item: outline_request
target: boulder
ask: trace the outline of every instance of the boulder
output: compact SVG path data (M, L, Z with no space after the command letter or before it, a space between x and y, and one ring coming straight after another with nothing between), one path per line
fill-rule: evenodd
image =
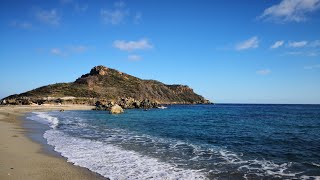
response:
M124 111L121 106L120 106L116 104L115 105L111 107L110 112L112 114L119 114L124 112Z
M140 108L148 109L151 108L155 108L159 105L155 102L153 102L148 99L144 99L146 100L141 101L140 106Z
M5 105L7 104L7 101L4 99L3 99L0 104Z

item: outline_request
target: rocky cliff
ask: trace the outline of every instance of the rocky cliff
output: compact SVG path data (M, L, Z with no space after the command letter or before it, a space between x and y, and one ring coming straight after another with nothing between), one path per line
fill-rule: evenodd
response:
M183 85L167 85L158 81L152 80L144 80L119 71L114 69L108 68L104 66L96 66L88 73L83 75L75 81L70 83L59 83L40 87L30 91L16 95L12 95L7 97L2 100L2 104L23 104L52 102L59 103L90 104L95 104L97 100L102 101L116 101L114 102L125 101L125 99L133 99L136 101L142 102L146 100L160 104L199 104L208 103L210 102L194 92L190 87Z

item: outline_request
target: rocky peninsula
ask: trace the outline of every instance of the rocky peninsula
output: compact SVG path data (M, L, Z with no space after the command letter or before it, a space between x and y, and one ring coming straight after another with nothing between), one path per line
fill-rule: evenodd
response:
M83 75L73 82L67 83L61 83L53 84L41 87L19 94L15 94L2 99L0 103L3 105L42 105L49 104L68 105L72 104L83 105L95 105L97 110L111 109L113 105L118 105L122 108L126 109L131 108L153 108L157 107L161 104L208 104L210 102L200 95L196 94L191 88L185 85L168 85L155 80L144 80L119 71L99 65L92 68L89 73Z

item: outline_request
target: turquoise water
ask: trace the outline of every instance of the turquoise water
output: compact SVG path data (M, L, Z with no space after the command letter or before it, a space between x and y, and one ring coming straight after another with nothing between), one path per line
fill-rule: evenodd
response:
M170 106L166 109L154 109L147 111L134 109L126 110L124 114L113 115L103 111L34 112L29 115L29 119L35 120L50 125L51 129L45 132L44 136L51 145L71 162L89 169L112 179L228 179L320 179L320 105L250 105L218 104L216 105L182 105Z

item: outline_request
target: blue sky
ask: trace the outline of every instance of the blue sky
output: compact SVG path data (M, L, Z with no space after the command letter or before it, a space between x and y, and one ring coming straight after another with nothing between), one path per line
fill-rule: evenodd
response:
M240 1L228 0L213 1L209 0L162 1L150 0L111 1L107 0L86 1L76 0L36 1L16 1L9 0L1 2L0 19L1 36L0 51L0 98L16 93L20 93L44 85L60 82L71 82L97 65L104 65L144 79L154 79L170 84L187 84L198 93L215 102L222 103L320 103L320 0L244 0Z

